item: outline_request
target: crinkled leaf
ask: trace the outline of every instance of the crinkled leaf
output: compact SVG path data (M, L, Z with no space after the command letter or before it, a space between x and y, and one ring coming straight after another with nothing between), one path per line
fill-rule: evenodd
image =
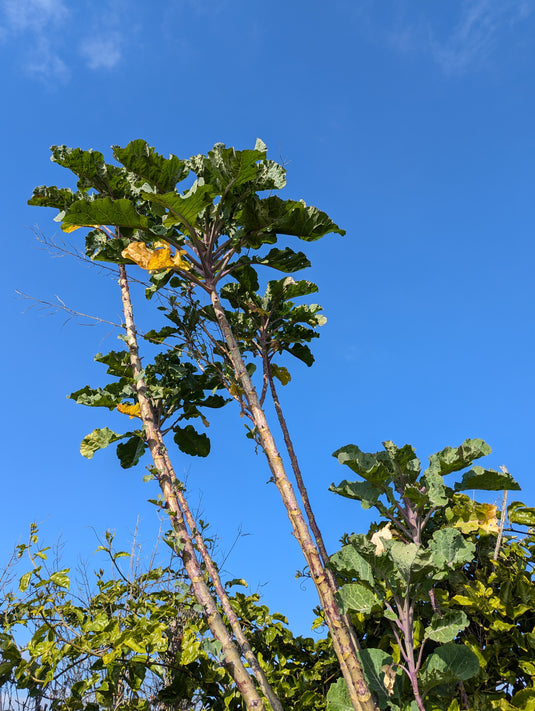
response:
M148 229L149 221L147 217L138 213L130 200L126 199L114 199L106 197L91 201L79 200L71 205L63 218L63 224L93 227L99 225L144 229Z
M467 439L457 448L447 447L441 451L432 455L429 459L429 468L437 472L443 476L463 469L471 465L474 460L490 454L492 450L490 446L480 439Z
M80 452L86 459L92 459L95 452L106 447L110 444L127 436L127 434L120 435L106 427L101 429L95 429L82 440L80 447Z
M314 357L309 347L304 344L296 343L287 349L289 353L303 362L310 367L314 362Z
M476 655L465 645L450 642L435 650L428 658L420 676L422 688L428 691L432 688L443 683L454 682L459 680L466 681L479 672L479 662Z
M354 612L363 613L367 614L378 605L378 600L376 594L360 583L348 583L340 587L338 595L342 608L345 613Z
M154 151L154 147L149 146L147 142L141 139L132 140L124 149L118 146L112 146L115 158L120 162L130 171L153 185L161 192L165 193L171 191L177 183L183 180L189 174L189 169L185 162L172 155L168 159Z
M105 407L111 410L116 408L117 400L118 399L104 389L100 388L93 389L89 386L85 386L85 387L68 395L68 399L72 399L77 403L92 407Z
M53 207L59 210L64 211L74 202L82 198L83 194L79 192L74 192L68 188L58 188L55 186L46 186L38 186L34 189L32 197L28 201L28 205L37 206Z
M271 374L272 372L273 377L277 378L283 386L287 385L291 380L291 376L289 372L286 368L272 363L270 366Z
M125 469L135 466L137 464L144 453L147 445L140 434L136 434L124 443L123 442L117 445L117 455L120 461L121 467Z
M441 617L435 613L431 619L429 626L425 629L424 638L432 640L441 644L451 642L456 638L460 631L464 629L468 626L469 622L468 618L464 612L459 610L454 610L444 613Z
M465 473L461 481L455 484L455 488L458 492L472 489L493 491L514 490L521 490L520 486L508 472L502 472L488 469L478 466L474 466L471 470Z
M330 557L330 562L336 571L349 575L363 582L367 582L371 585L375 584L371 566L360 554L352 544L347 544L339 551Z
M475 552L475 547L473 543L465 539L461 532L453 528L443 528L434 533L429 543L428 547L434 564L439 571L449 570L453 570L472 560Z
M347 480L343 480L339 485L331 484L329 490L344 497L361 501L362 507L366 509L375 505L383 492L378 488L366 481L360 482L351 482Z
M250 192L279 189L285 186L285 169L280 165L272 161L266 160L266 147L263 142L257 141L254 150L237 150L232 147L227 148L223 143L216 143L206 156L201 154L191 157L187 163L200 179L215 186L218 194L223 195L240 197L244 192L242 186L250 184Z
M273 248L263 257L257 257L255 256L251 258L251 263L268 266L286 273L292 273L308 267L311 265L310 261L303 252L296 252L287 246L285 249Z
M284 234L296 236L306 241L314 241L330 233L337 233L344 236L345 231L341 229L323 212L312 206L307 206L304 201L283 200L276 195L263 199L255 197L246 203L239 217L248 236L247 241L253 248L260 246L264 242L268 242L270 235Z
M142 195L145 199L157 204L169 210L163 222L167 228L176 225L181 225L184 229L189 225L196 227L198 223L198 216L207 206L211 204L216 194L216 192L210 184L202 185L197 184L184 195L180 195L175 192L170 192L162 195L158 194L143 192Z
M513 523L532 527L535 526L535 508L527 507L521 502L512 502L507 509L509 520Z
M192 425L188 425L183 428L177 426L174 430L174 441L182 452L194 456L207 457L210 451L210 441L206 434L202 433L198 433Z

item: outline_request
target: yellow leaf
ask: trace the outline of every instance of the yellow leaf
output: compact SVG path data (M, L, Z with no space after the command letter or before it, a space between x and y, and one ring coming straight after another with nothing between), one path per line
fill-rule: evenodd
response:
M61 228L61 230L65 232L66 233L70 233L82 227L82 225L77 225L62 223ZM100 226L98 225L88 225L85 227L97 228Z
M140 407L139 403L132 404L126 403L118 404L116 409L123 414L128 415L130 419L137 417L141 418Z
M123 257L131 259L142 268L151 271L177 267L183 270L188 270L192 267L181 255L186 254L185 250L178 250L176 254L172 255L169 245L163 241L159 241L155 243L155 250L150 250L144 242L132 242L121 253Z
M393 667L394 667L393 663L392 665L383 665L381 670L384 672L384 682L383 682L385 690L388 696L391 696L394 692L394 688L396 677L396 672Z
M122 256L132 260L142 268L146 269L152 253L144 242L131 242L121 253Z
M280 381L283 386L287 385L291 380L291 376L288 370L284 367L277 366L276 364L271 364L270 366L272 374L275 377Z
M374 533L371 538L371 543L375 545L376 551L376 555L380 556L385 550L384 546L383 541L390 540L393 538L392 533L390 529L392 523L387 523L384 527Z

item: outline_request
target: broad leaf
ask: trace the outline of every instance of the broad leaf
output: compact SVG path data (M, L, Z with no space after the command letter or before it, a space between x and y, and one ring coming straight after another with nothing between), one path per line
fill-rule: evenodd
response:
M512 502L507 509L507 513L510 521L513 523L532 527L535 526L535 508L531 507L527 507L521 502Z
M302 201L283 200L275 195L264 199L253 198L245 205L239 218L243 225L246 235L246 242L253 248L259 247L263 242L269 241L269 235L283 234L296 236L305 241L314 241L330 233L337 233L344 236L345 231L340 228L323 212L312 206L308 206Z
M129 199L112 199L107 196L93 201L80 200L72 204L68 209L62 220L64 225L86 226L93 227L101 225L123 228L149 229L149 221L147 217L138 213Z
M330 562L337 572L345 573L371 585L375 584L371 566L358 552L353 544L349 544L342 547L342 549L330 557Z
M521 490L520 486L508 472L501 472L484 468L479 466L474 466L472 469L464 474L461 482L455 484L456 491L463 491L472 489L493 491L514 490Z
M428 548L431 554L433 563L439 571L448 571L453 570L467 563L472 559L475 552L475 547L473 543L465 539L461 532L453 528L443 528L435 532L429 544Z
M437 472L443 476L463 469L471 465L474 459L478 459L491 453L491 448L482 439L467 439L458 448L447 447L441 451L432 455L429 459L429 469Z
M428 658L420 676L421 687L427 691L433 687L443 683L454 682L459 680L466 681L479 672L479 663L476 655L464 645L450 642L436 649Z
M165 193L171 191L177 183L183 180L189 174L189 169L185 162L172 155L167 159L157 153L153 147L149 146L147 142L141 139L132 140L124 149L118 146L112 146L115 158L120 162L130 171L156 187L160 192Z
M465 629L468 625L469 621L464 611L455 610L444 613L441 617L434 613L429 626L425 629L424 638L437 642L441 644L452 642L457 636L461 630Z
M174 441L182 452L194 456L207 457L210 451L210 441L206 434L199 434L191 424L183 428L177 426L174 430Z
M130 433L119 435L106 427L101 429L95 429L82 440L80 447L80 452L86 459L92 459L95 452L108 446L112 443L125 437Z
M369 614L378 604L378 599L376 594L363 585L358 583L349 583L342 586L339 590L337 594L341 603L344 613L354 612Z
M126 442L118 444L117 449L117 455L120 461L121 467L125 469L135 466L143 455L147 446L140 434L135 434Z
M170 192L162 195L151 193L141 193L144 198L169 210L163 222L167 228L176 225L182 225L182 229L187 229L188 225L193 227L197 227L199 214L211 203L216 194L212 186L208 185L196 185L186 193L184 195L180 195L175 192Z

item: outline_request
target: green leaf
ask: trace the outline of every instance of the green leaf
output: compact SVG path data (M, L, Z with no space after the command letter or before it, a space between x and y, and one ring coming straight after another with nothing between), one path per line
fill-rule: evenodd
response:
M479 672L479 663L476 655L464 645L450 642L435 650L428 658L420 675L421 685L426 691L442 683L455 682L459 680L466 681Z
M174 430L174 441L182 452L194 456L206 457L210 451L210 441L206 434L199 434L191 424L183 428L177 426Z
M85 386L85 387L68 395L68 399L72 399L79 404L94 407L106 407L111 410L115 409L116 405L121 401L102 388L93 389L89 386Z
M484 468L479 466L474 466L471 470L464 474L461 482L455 484L455 490L462 491L474 489L481 490L497 491L510 490L521 490L520 486L508 472L501 472Z
M474 460L491 453L491 447L480 439L467 439L458 448L447 447L429 458L430 468L443 476L463 469L471 465Z
M24 593L27 589L29 585L32 575L33 570L29 572L25 573L20 579L19 584L19 590Z
M371 566L359 553L351 543L342 547L342 549L330 557L330 562L337 572L348 574L362 581L374 585L374 579Z
M68 590L70 587L70 580L67 574L67 570L62 571L51 573L50 578L53 583L60 587Z
M303 344L296 343L287 349L289 350L287 351L310 367L314 362L314 358L311 351L309 347Z
M339 589L338 594L342 607L345 613L354 612L362 613L366 614L371 612L378 604L378 600L376 594L360 583L349 583L344 585Z
M405 581L409 581L412 567L419 553L419 548L416 544L412 543L407 544L401 541L385 541L384 544L390 557L395 565L396 571Z
M358 500L362 502L362 507L366 509L374 506L383 492L379 489L366 481L362 482L351 482L347 480L343 480L339 485L331 484L329 490L344 497Z
M471 561L475 552L475 547L473 543L465 539L461 532L453 528L444 528L439 530L434 533L428 547L431 554L433 563L439 571L449 570L453 570Z
M323 212L312 206L307 206L304 201L281 200L277 195L262 199L256 197L248 201L239 217L244 227L246 242L255 249L268 240L270 235L274 236L279 234L292 235L306 241L314 241L330 233L337 233L344 236L345 231L341 229Z
M285 249L273 248L263 257L251 257L251 263L268 266L272 268L276 269L285 273L292 273L311 266L311 262L303 252L296 252L287 246Z
M112 146L114 157L130 171L145 180L163 193L171 191L177 183L186 178L189 172L189 168L185 162L172 155L167 159L155 152L155 149L142 139L132 140L124 149L118 146Z
M454 610L445 613L441 618L435 613L431 619L429 626L425 629L424 638L437 642L441 644L451 642L456 638L460 631L468 626L469 621L465 613L458 610Z
M512 502L508 507L507 511L509 520L513 523L532 527L535 526L535 508L527 507L521 502Z
M213 149L206 155L201 154L191 157L187 163L200 179L213 185L217 190L217 194L224 195L230 203L251 192L279 189L285 186L285 169L280 165L272 161L266 160L266 148L262 141L257 141L254 150L237 150L232 147L227 148L224 144L220 143L215 144ZM246 184L249 190L242 189Z
M147 445L141 435L142 434L134 434L128 441L121 443L117 446L117 455L120 461L121 467L125 469L135 466L137 464L144 453Z
M327 711L355 711L351 701L345 680L341 677L334 683L330 685L327 695Z
M68 188L58 188L55 186L43 186L35 187L32 197L28 202L28 205L37 206L53 207L59 210L64 211L74 202L82 198L83 194L79 192L74 192Z
M535 688L526 688L519 691L514 695L511 701L513 707L515 707L524 711L535 711Z
M141 192L144 198L165 208L169 211L164 219L164 225L169 228L175 225L181 225L186 228L189 225L195 227L198 225L198 219L199 215L207 206L211 204L216 194L213 186L196 184L182 196L175 192L170 192L163 195L145 192Z
M92 459L95 452L106 447L110 444L127 436L126 434L120 435L106 427L101 429L95 429L82 440L80 447L80 452L86 459Z
M130 200L126 199L115 199L104 197L92 201L80 200L72 204L68 209L62 221L64 225L85 226L96 226L101 225L142 229L148 229L149 221L147 217L138 213Z

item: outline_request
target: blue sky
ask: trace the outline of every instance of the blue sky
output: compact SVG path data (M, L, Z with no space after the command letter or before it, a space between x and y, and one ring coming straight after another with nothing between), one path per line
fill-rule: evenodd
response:
M104 384L103 367L92 362L93 354L118 347L113 328L48 313L15 296L16 289L42 300L60 298L74 310L120 322L120 300L113 281L67 257L58 258L40 249L32 230L36 226L50 238L58 231L51 211L26 206L34 185L72 185L69 174L49 161L49 145L63 144L101 150L109 158L109 146L144 137L161 152L184 157L209 150L218 140L240 148L251 147L258 135L268 144L271 158L288 162L288 195L319 206L347 231L346 237L330 236L306 248L314 264L307 276L317 282L328 322L314 348L317 362L311 370L295 364L292 383L281 393L315 507L332 553L344 531L365 531L369 519L359 506L328 493L328 484L346 477L330 453L347 442L375 452L385 439L414 444L421 457L470 437L482 437L494 448L488 466L506 465L524 488L519 497L535 506L531 453L535 420L534 248L535 108L535 1L497 0L433 3L360 1L300 2L222 0L131 1L0 0L0 49L3 95L4 305L3 498L0 537L3 559L36 519L48 544L62 535L67 562L94 561L95 535L111 527L125 546L140 516L140 539L150 550L160 526L156 512L146 501L156 490L141 481L145 469L121 471L111 450L84 461L78 451L81 438L95 427L118 424L120 415L76 406L64 396L86 384ZM219 537L218 555L230 577L243 577L301 632L309 631L315 599L312 586L293 577L303 563L262 458L253 454L236 411L211 418L213 454L206 462L175 453L175 468L187 478L192 502Z

